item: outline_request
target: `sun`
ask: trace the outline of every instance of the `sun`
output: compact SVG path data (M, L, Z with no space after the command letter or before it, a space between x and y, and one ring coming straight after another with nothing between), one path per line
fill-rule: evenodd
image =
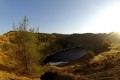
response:
M90 24L87 25L86 30L88 32L95 32L96 33L103 32L107 33L112 32L120 32L120 3L118 4L117 2L116 4L112 4L112 5L106 8L97 15L90 23Z

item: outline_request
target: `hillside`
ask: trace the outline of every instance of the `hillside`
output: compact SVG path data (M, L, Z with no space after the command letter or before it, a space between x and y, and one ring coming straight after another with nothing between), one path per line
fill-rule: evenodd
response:
M35 68L33 71L29 72L34 74L28 74L24 72L24 66L20 65L19 62L19 61L16 56L17 53L23 53L19 51L16 50L19 50L19 47L15 40L16 36L16 32L15 31L11 31L3 35L0 35L0 74L1 80L12 80L10 79L19 80L40 80L40 76L44 74L44 73L48 71L52 72L50 75L55 72L54 76L60 77L60 80L64 80L64 76L65 78L65 80L69 79L70 80L74 80L78 78L78 80L84 79L88 80L92 79L99 80L103 79L103 76L106 79L111 78L109 79L115 80L113 79L116 75L116 79L120 80L119 76L120 64L119 66L120 60L120 48L119 50L120 44L120 38L117 33L101 34L86 33L84 34L73 34L69 35L59 34L35 33L34 34L27 32L26 35L30 33L30 37L29 39L29 34L28 36L28 40L31 39L31 35L32 36L37 38L36 41L30 48L31 52L35 50L33 50L34 47L32 46L36 46L35 49L36 48L40 56L35 58L37 59L38 57L37 65L35 66L31 65ZM43 65L43 61L46 57L51 55L62 50L69 48L73 48L74 47L85 47L88 52L90 51L94 52L95 56L94 58L91 58L88 60L84 58L81 58L81 59L70 64L62 67L56 67L52 66L52 67L47 65ZM20 36L24 39L24 35ZM116 74L112 77L109 75L114 75L112 74ZM21 72L21 70L23 67L23 72ZM34 70L38 71L36 73L32 73L36 71ZM20 38L16 40L20 40L22 38ZM20 55L21 56L20 54L18 57L18 59ZM33 47L32 50L31 47L32 47ZM26 43L25 41L24 44ZM109 66L111 67L106 67ZM102 75L105 74L107 75Z
M3 80L13 80L11 79L18 80L40 80L40 78L39 78L41 74L42 74L47 70L45 66L41 66L38 67L40 68L37 68L39 72L38 73L34 73L38 75L34 77L25 73L23 73L19 72L19 68L22 68L22 66L20 66L18 61L16 57L16 53L17 47L16 42L15 44L16 31L10 31L10 32L3 34L5 35L0 35L0 79ZM46 48L49 47L49 44L53 43L55 40L61 38L65 36L66 35L58 34L53 33L55 34L40 33L36 33L35 36L37 36L37 40L39 41L36 42L38 49L39 53L41 56L43 58L49 54L53 52ZM59 48L59 44L57 48L56 48L56 47L57 45L53 47L52 49L52 50L57 51L58 49L61 49L61 47ZM41 62L39 62L39 64L40 65L40 63L43 63ZM55 48L57 49L53 49L54 48ZM42 60L41 57L40 59ZM55 45L54 43L53 45Z
M85 76L85 77L89 79L102 80L100 79L105 80L119 80L120 78L120 48L119 50L120 44L112 44L111 47L110 51L107 51L100 54L96 56L85 65L80 68L77 69L73 72L76 74L81 74Z
M68 80L77 80L75 79L80 80L119 80L120 78L120 43L115 43L117 44L111 44L110 49L110 50L99 54L99 55L96 56L88 62L86 63L87 62L82 60L82 62L80 61L73 65L73 64L68 66L58 67L51 67L53 73L58 73L58 75L54 76L54 78L58 78L60 76L65 78L61 80L66 80L68 79L64 77L67 76L71 79Z
M12 45L12 44L7 37L8 36L2 35L0 35L0 80L34 80L32 79L34 78L25 77L27 76L17 75L14 69L13 70L13 66L17 63L13 60L15 59L10 58L10 54L7 54L11 51L7 49L9 49L8 45L9 46ZM35 78L37 79L34 79L35 80L39 80L39 78ZM12 55L11 56L12 58Z

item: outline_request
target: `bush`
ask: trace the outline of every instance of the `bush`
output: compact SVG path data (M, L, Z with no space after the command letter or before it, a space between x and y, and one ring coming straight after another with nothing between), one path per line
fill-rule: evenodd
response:
M88 51L85 56L85 59L92 59L95 55L93 51Z

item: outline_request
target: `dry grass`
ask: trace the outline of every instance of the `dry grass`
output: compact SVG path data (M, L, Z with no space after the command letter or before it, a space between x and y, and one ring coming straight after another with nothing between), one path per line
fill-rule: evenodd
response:
M112 44L110 48L112 49L109 51L104 52L96 56L87 64L84 65L86 66L79 65L81 64L74 65L74 64L70 66L58 67L53 67L52 66L51 71L55 71L59 73L60 75L60 77L65 77L65 76L73 78L77 80L120 80L120 43L116 44ZM1 48L0 46L0 80L41 80L38 78L33 79L26 76L19 75L15 74L14 70L13 72L11 66L8 61L7 61L7 65L6 63L6 60L9 60L10 61L8 58L8 56L3 53L7 53L5 51L3 52ZM5 37L7 36L0 36L0 45L4 43L5 42L9 42L9 40ZM94 64L94 63L101 64L96 66L90 66ZM13 62L12 64L17 62L12 61Z
M109 51L104 52L94 57L90 62L91 63L95 63L96 62L101 63L102 62L103 64L104 61L117 60L120 58L120 44L112 44L110 48L112 49Z
M71 76L75 79L80 80L120 80L120 44L112 44L110 48L112 49L109 51L104 52L96 56L90 61L87 63L83 65L78 64L76 65L67 66L61 67L52 67L53 72L54 71L58 71L57 72L63 75L67 75Z
M10 44L11 45L9 40L8 39L5 35L0 35L0 76L0 80L41 80L38 78L33 78L35 79L31 78L27 77L28 76L17 75L12 68L16 63L16 61L11 59L14 59L12 58L10 59L8 55L8 52L10 52L10 50L8 51L4 51L1 47L4 43Z
M11 72L11 73L4 71L0 71L0 80L41 80L38 78L34 79L26 77L27 76L19 76L14 73Z

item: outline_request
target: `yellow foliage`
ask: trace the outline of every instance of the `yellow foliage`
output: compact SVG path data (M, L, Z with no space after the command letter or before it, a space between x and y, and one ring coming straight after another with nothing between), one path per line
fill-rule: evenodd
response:
M0 42L7 41L8 41L8 38L6 36L2 35L0 35Z
M25 76L19 76L14 73L11 72L11 73L4 71L0 71L0 80L41 80L38 78L34 78L36 79L29 78Z
M118 43L116 44L112 44L111 46L111 50L109 51L104 52L94 57L90 62L91 63L97 62L101 62L105 60L117 59L119 56L118 56L120 53L120 44Z

